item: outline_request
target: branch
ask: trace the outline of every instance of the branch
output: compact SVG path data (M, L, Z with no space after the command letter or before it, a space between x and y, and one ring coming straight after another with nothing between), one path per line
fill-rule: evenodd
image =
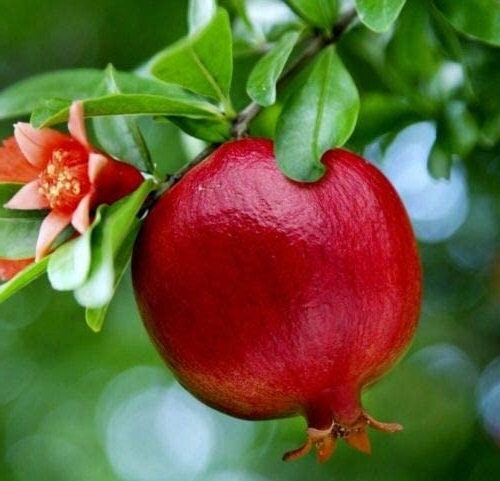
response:
M353 23L357 18L357 12L354 7L343 14L339 19L334 26L332 30L333 34L333 42L337 42L339 39Z
M305 64L325 46L337 42L358 16L354 8L342 15L332 28L332 35L328 37L319 34L311 38L299 55L297 55L282 74L277 83L278 87L282 85L302 69ZM247 132L251 121L261 112L262 108L259 104L253 101L239 112L234 121L231 131L231 135L237 139L242 138ZM169 189L183 177L186 173L217 149L218 144L210 144L191 161L183 167L180 171L169 177L165 183L155 196L156 199L164 192Z
M280 86L301 70L305 63L325 46L329 44L336 43L358 16L354 8L342 15L332 28L332 36L328 38L323 35L317 35L311 38L306 46L303 50L290 64L280 77L277 83L277 87ZM257 102L253 101L247 105L244 109L239 112L234 122L231 130L232 136L238 139L242 137L247 133L249 125L254 118L259 114L262 108Z

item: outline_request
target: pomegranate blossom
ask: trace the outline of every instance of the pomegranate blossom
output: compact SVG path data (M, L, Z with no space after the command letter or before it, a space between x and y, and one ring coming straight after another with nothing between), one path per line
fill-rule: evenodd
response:
M157 348L182 385L203 402L234 417L255 420L303 415L308 423L306 444L284 456L287 461L301 457L315 447L321 463L329 458L339 437L362 452L370 452L367 427L392 432L401 430L401 425L377 422L361 406L362 389L385 373L405 351L413 336L417 322L421 296L421 270L415 241L405 209L392 186L376 168L352 153L338 149L327 151L322 160L327 167L326 175L314 184L292 182L277 169L271 140L245 139L227 143L184 176L182 180L160 198L149 214L136 244L133 259L133 277L136 296L145 325Z

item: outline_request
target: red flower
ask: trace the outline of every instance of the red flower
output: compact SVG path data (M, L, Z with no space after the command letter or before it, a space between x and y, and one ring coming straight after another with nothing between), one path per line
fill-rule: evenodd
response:
M6 140L0 148L0 182L18 182L26 184L3 206L10 209L45 209L49 211L42 223L37 241L35 259L38 260L49 252L52 244L58 235L70 224L81 234L89 227L91 213L99 204L112 203L134 191L144 179L139 171L131 165L115 160L92 147L88 141L85 128L82 102L75 102L71 105L68 126L70 136L49 128L37 129L26 123L17 123L14 127L14 136ZM0 260L0 277L4 277L1 269L12 261Z

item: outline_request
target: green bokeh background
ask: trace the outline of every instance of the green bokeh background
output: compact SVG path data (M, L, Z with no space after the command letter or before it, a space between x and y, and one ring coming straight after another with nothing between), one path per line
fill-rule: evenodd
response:
M181 480L226 481L306 480L485 481L500 479L500 253L499 249L500 153L481 148L466 164L471 212L462 227L447 242L421 245L425 276L425 295L421 322L415 342L402 362L363 396L367 410L379 420L401 422L406 430L393 436L372 432L373 456L365 456L341 444L329 464L319 466L311 456L291 465L280 462L281 453L302 443L304 425L299 419L254 423L230 419L193 400L178 387L149 342L136 311L128 279L121 286L102 333L94 334L86 327L83 313L71 296L53 292L43 279L0 306L0 481L117 481ZM130 70L186 32L186 1L77 0L71 1L0 0L0 88L35 73L74 67L105 67L110 61L119 69ZM377 87L377 79L364 66L362 54L354 52L364 39L354 33L351 43L341 46L363 93ZM495 64L482 63L484 91L497 89L500 65L497 49ZM496 431L485 428L484 385L496 386L497 394L487 406L496 416ZM247 57L237 63L235 95L236 104L245 104L241 80L253 60ZM172 132L172 163L182 163L188 154L179 145L177 134ZM494 58L493 50L468 44L465 48L485 58ZM471 263L458 262L453 254L458 246ZM434 51L416 40L410 51ZM10 123L0 123L2 138L11 134ZM491 104L478 112L485 116ZM362 130L353 141L362 142Z

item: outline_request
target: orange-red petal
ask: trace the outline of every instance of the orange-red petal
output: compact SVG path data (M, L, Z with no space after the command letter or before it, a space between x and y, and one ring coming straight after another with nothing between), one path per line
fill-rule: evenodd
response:
M71 104L69 112L68 129L72 137L73 137L81 144L90 151L91 146L88 141L87 137L85 124L84 117L84 109L82 101L76 101Z
M73 213L71 219L71 223L76 230L82 234L87 230L90 224L90 203L93 194L89 193L82 198L77 207Z
M49 204L48 199L44 195L40 193L40 183L38 179L36 179L24 185L5 205L6 208L23 210L40 209L49 209Z
M14 135L20 149L30 164L39 169L39 171L43 170L47 165L52 156L54 150L67 142L70 137L50 128L37 129L33 127L28 123L23 123L19 122L14 125Z
M127 163L108 158L106 163L98 166L97 173L90 172L92 157L92 153L89 160L89 175L91 179L93 189L95 193L92 199L92 208L104 203L111 204L136 190L144 180L139 170Z
M92 184L98 180L99 176L109 162L116 162L102 154L93 152L89 154L88 167L88 176Z
M38 261L48 253L53 243L57 237L71 221L71 214L63 214L52 210L43 221L41 225L36 247L36 255L35 259Z
M17 260L7 259L0 259L0 280L5 281L9 280L35 260L31 258L29 259L21 259Z
M40 170L36 168L29 163L24 156L19 147L14 136L13 136L3 141L3 146L0 146L0 182L6 182L23 183L28 182L36 178Z

